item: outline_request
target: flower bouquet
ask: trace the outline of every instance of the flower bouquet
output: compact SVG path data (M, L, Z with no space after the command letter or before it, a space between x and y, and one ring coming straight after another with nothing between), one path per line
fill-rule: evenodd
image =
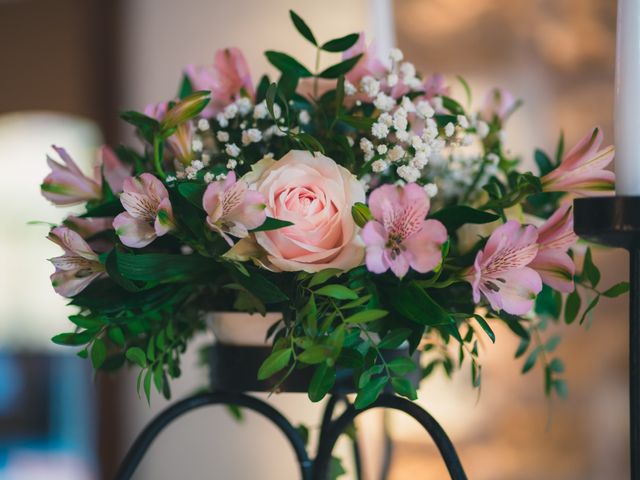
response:
M52 338L58 344L81 347L77 355L90 358L95 370L111 371L128 364L139 366L138 386L149 398L152 387L169 397L169 379L180 375L180 358L192 336L209 328L210 312L247 312L234 320L267 341L271 351L254 375L283 382L294 371L308 369L310 400L319 401L334 387L337 369L351 369L358 409L371 404L386 387L409 399L416 399L415 384L407 378L417 371L423 379L439 368L449 375L458 368L470 368L473 387L481 386L481 346L496 341L492 325L503 323L522 340L514 356L524 358L523 373L541 363L546 394L566 395L562 361L552 355L559 338L543 334L549 322L583 323L602 296L614 297L627 291L626 282L601 289L599 272L587 248L580 268L576 268L571 197L613 189L614 175L605 169L614 157L613 147L602 148L603 132L596 128L567 150L561 137L553 155L535 151L536 173L518 170L520 161L505 149L505 123L520 105L505 89L490 90L479 112L470 110L471 93L465 80L457 78L467 97L456 101L443 75L422 76L397 48L382 56L357 33L320 43L302 18L290 11L293 25L317 53L313 69L282 52L265 51L266 58L280 72L275 80L263 75L256 84L241 52L233 47L217 51L212 65L186 67L177 97L137 112L128 110L121 117L136 128L140 146L103 147L92 177L82 172L63 148L53 147L62 162L48 157L51 172L41 185L43 195L56 205L83 204L84 210L51 230L48 238L63 248L51 277L54 289L79 310L69 318L76 328Z

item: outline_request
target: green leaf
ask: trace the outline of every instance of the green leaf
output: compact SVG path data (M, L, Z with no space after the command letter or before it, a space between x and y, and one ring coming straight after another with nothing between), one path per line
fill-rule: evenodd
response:
M444 224L447 230L452 233L465 224L485 224L493 222L499 219L499 216L488 212L479 210L463 205L456 205L442 209L432 214L429 218L437 220Z
M352 207L351 213L355 223L360 227L364 227L366 223L373 219L372 214L368 206L360 202L356 202Z
M143 386L146 398L149 404L150 404L151 392L151 383L153 375L153 370L149 368L146 373L144 379Z
M343 61L339 63L329 67L318 74L318 77L322 78L333 79L345 74L351 70L358 62L362 56L362 53L353 57Z
M145 282L166 283L191 280L194 275L201 274L208 270L216 270L220 267L215 260L202 257L198 255L187 255L158 253L138 254L122 252L117 252L116 261L117 268L121 275L129 280Z
M121 347L125 345L125 337L123 331L119 326L113 326L108 329L108 337L117 345Z
M68 317L70 321L76 325L81 328L88 329L96 329L100 328L103 324L103 319L94 317L82 315L72 315Z
M553 358L549 365L549 367L552 372L559 373L563 373L565 369L563 362L558 358Z
M394 390L400 395L406 397L411 400L417 400L417 393L414 386L408 379L399 377L395 377L391 379L391 383Z
M472 96L471 89L468 83L462 76L458 75L456 77L462 86L465 92L467 104L467 106L470 106L472 101Z
M139 112L133 111L125 111L120 114L120 117L127 122L141 130L153 130L158 129L160 125L158 121Z
M582 273L591 284L594 288L597 287L601 277L600 271L593 262L591 248L587 248L587 250L584 258L583 271Z
M372 126L375 121L373 118L360 116L348 115L340 115L339 119L343 122L357 130L363 130L370 131Z
M523 338L529 339L530 335L528 331L522 326L520 318L516 316L507 314L504 312L500 312L500 318L506 323L510 330L520 337Z
M609 298L614 298L619 296L629 291L629 283L623 281L611 287L601 294Z
M540 352L540 350L537 346L535 349L531 351L531 352L527 358L523 366L522 371L523 374L528 372L529 371L534 367Z
M97 369L101 367L105 360L107 355L107 349L105 344L103 340L97 337L93 343L91 350L91 361L94 369Z
M383 376L374 379L367 383L363 388L359 390L354 404L356 409L361 409L367 407L377 400L387 382L387 377Z
M317 47L317 42L311 30L301 17L296 14L293 10L289 10L290 17L295 27L301 35L311 43Z
M559 397L564 398L562 399L567 398L568 394L568 389L566 381L565 381L561 379L557 379L552 382L552 385Z
M255 232L275 230L293 225L293 222L278 219L270 217L266 217L266 219L264 223L258 227L249 231Z
M574 322L577 316L580 309L581 304L581 300L577 289L568 295L566 300L565 307L564 319L566 324L570 324Z
M287 348L273 352L266 360L265 360L259 369L257 377L260 380L265 380L286 367L291 359L292 352L292 348Z
M528 348L530 344L530 338L521 338L521 340L516 350L514 357L517 358L521 357L526 351Z
M372 366L363 372L361 374L358 380L358 388L361 389L365 387L370 381L372 376L378 375L384 370L384 366L380 364Z
M345 323L354 324L359 324L371 322L379 319L384 317L389 313L385 310L374 309L370 310L366 310L358 312L344 319Z
M385 335L378 345L378 348L383 349L396 349L405 342L412 332L412 330L407 328L398 328L391 331Z
M147 364L146 355L142 349L138 347L132 347L126 350L125 356L128 360L136 364L142 368L145 368Z
M300 132L294 135L295 140L302 144L304 148L311 152L311 153L318 152L324 153L324 147L315 137L308 133L304 132Z
M554 167L551 160L545 152L539 149L536 149L534 155L534 159L538 167L541 177L552 171Z
M477 321L478 323L493 343L495 343L496 338L495 334L485 319L480 315L474 314L473 316Z
M561 161L564 154L564 132L561 132L557 146L555 156L555 161L556 165L560 164Z
M183 75L183 77L179 91L178 98L183 99L188 96L192 94L194 90L192 84L188 75Z
M336 373L335 368L328 366L326 362L317 367L310 381L308 394L309 398L312 402L317 402L323 399L328 392L330 391L334 384L336 379Z
M395 374L401 376L413 371L417 368L416 364L410 358L406 357L398 357L388 362L388 368Z
M202 210L204 210L203 203L203 196L207 188L207 185L198 183L190 182L186 182L178 184L178 190L180 194L188 200L192 204Z
M313 287L324 283L331 278L335 277L343 272L343 270L335 268L326 268L312 275L311 279L309 283L309 287Z
M554 351L557 347L561 340L561 336L555 335L548 340L544 346L545 351L550 353Z
M455 115L465 115L464 109L458 102L451 98L447 96L442 96L443 106L446 109L450 112Z
M56 344L60 345L71 346L76 346L83 345L90 342L93 337L92 333L88 331L83 331L76 333L62 333L52 337L51 341Z
M308 348L298 355L298 360L304 363L311 364L316 364L324 362L328 358L332 358L333 349L325 345L313 345Z
M292 57L282 52L272 51L266 51L265 55L270 63L275 67L282 72L286 72L301 78L310 77L314 75L302 64Z
M347 50L353 46L358 40L360 34L352 33L339 38L333 39L326 42L320 47L322 50L330 52L341 52Z
M589 304L583 313L579 322L580 325L582 325L590 312L598 305L600 299L600 295L597 295Z
M412 321L421 325L434 326L451 324L453 320L445 310L427 294L425 290L412 281L408 286L402 286L391 290L389 297L390 302L400 315Z
M342 466L342 461L339 457L332 456L330 461L330 465L329 480L338 480L338 478L347 473L343 465Z
M270 304L283 302L289 300L289 297L275 284L266 278L258 269L247 267L250 274L249 276L241 275L237 275L236 280L252 294L256 296L261 301L266 304Z
M357 293L345 286L337 284L333 284L324 286L315 291L316 295L325 296L341 300L356 300L358 297Z

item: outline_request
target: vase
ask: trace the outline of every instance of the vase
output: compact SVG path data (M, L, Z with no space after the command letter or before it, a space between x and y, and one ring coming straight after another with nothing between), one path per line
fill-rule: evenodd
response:
M257 313L253 314L244 312L210 312L205 315L205 321L213 333L217 343L236 346L259 347L270 347L271 341L267 339L267 333L270 327L282 318L282 313L276 312L268 312L264 316Z

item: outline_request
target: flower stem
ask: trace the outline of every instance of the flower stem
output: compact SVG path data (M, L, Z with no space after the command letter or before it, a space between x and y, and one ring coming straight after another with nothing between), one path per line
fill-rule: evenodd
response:
M313 93L314 99L317 99L318 95L318 77L320 62L320 55L321 51L319 46L316 51L315 71L314 76Z
M166 176L161 163L162 162L160 148L162 140L158 134L154 135L153 146L154 164L156 171L160 177L163 181L166 177Z

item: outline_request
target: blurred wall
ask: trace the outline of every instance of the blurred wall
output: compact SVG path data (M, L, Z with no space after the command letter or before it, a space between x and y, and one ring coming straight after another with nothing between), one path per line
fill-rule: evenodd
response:
M495 324L496 345L487 344L480 358L484 366L482 392L477 402L465 368L451 383L438 374L421 389L421 402L437 417L452 436L470 478L482 480L592 480L628 478L627 319L626 297L601 302L590 326L558 326L547 334L560 333L564 338L557 351L565 363L570 398L546 404L543 391L543 373L539 366L524 376L519 373L524 359L513 360L518 341L509 330ZM604 129L606 143L613 143L613 84L615 53L615 1L601 0L394 0L398 46L422 71L446 73L460 99L465 97L454 76L462 75L473 88L473 105L479 106L487 89L493 86L505 87L525 102L507 124L507 147L521 155L525 165L533 169L533 150L536 146L553 153L560 131L564 132L568 148L598 124ZM413 424L399 418L393 423L395 435L399 440L392 478L446 478L446 473L435 451ZM595 259L603 271L602 285L609 285L627 278L627 257L623 251L595 249Z

